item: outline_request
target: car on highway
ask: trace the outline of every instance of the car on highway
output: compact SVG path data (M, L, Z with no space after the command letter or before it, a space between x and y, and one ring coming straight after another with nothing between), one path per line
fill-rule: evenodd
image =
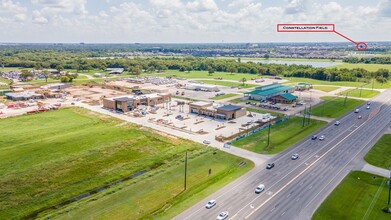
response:
M357 109L353 112L358 113L359 113L359 111L361 110Z
M367 105L370 105L371 103L372 102L367 102Z
M225 212L221 212L217 217L216 220L224 220L228 218L228 212L227 211L223 211Z
M333 124L337 126L340 125L340 121L337 121Z
M369 104L366 108L366 109L370 109L370 108Z
M320 141L324 140L325 138L324 134L323 136L322 134L319 138Z
M208 201L208 202L205 207L208 209L209 209L215 206L216 205L216 201L215 200L212 200Z
M291 158L293 160L295 160L299 158L299 154L296 153L292 155Z
M273 163L268 163L266 167L266 169L271 169L276 165Z
M255 192L256 193L261 193L265 188L266 187L262 184L260 184L256 187Z
M318 139L317 138L317 135L312 135L311 139L314 140Z
M360 115L359 114L358 119L361 119L363 117Z
M209 145L210 143L210 141L208 140L204 140L203 142L204 144Z

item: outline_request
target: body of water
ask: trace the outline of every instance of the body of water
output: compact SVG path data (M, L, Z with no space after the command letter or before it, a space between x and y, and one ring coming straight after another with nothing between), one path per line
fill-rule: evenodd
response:
M272 64L291 65L295 64L298 65L310 65L314 67L328 67L335 66L343 63L339 62L325 62L307 61L294 61L276 60L242 60L242 62L251 62L249 61L256 63Z

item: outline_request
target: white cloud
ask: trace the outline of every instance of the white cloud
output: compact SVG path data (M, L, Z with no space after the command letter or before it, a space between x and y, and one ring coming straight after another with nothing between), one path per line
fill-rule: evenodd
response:
M32 19L33 23L41 24L45 24L49 22L50 21L39 12L40 11L35 10L34 12L33 10Z
M214 0L194 0L194 1L187 3L187 7L190 11L197 12L213 11L217 11L218 9L218 8Z

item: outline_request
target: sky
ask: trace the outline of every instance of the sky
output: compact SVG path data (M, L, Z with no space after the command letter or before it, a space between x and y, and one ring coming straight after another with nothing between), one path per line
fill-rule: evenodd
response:
M343 42L347 40L334 33L277 33L276 28L277 23L334 23L337 31L357 42L376 41L391 41L391 0L337 0L333 1L325 0L130 0L126 1L122 0L0 0L0 43L77 43L81 42L90 43L237 43L264 42Z

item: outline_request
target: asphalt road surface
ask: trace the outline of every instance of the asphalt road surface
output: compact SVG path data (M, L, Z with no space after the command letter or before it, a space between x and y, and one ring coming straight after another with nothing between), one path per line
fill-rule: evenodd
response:
M338 120L342 123L338 126L332 123L317 132L316 136L325 135L325 140L313 140L309 137L287 150L274 157L271 162L275 162L275 167L267 171L263 165L256 168L237 180L187 210L173 219L215 219L220 212L229 211L229 219L265 219L269 220L276 219L311 219L312 215L323 201L351 170L359 169L364 164L362 158L366 153L378 140L391 124L391 90L389 90L371 100L370 109L366 109L366 103L359 107L360 113L351 112ZM205 205L210 199L215 199L218 204L214 207L206 210ZM255 188L261 183L265 185L265 190L259 194L255 194ZM296 160L291 159L292 153L297 153L301 156ZM361 120L357 117L361 115Z

